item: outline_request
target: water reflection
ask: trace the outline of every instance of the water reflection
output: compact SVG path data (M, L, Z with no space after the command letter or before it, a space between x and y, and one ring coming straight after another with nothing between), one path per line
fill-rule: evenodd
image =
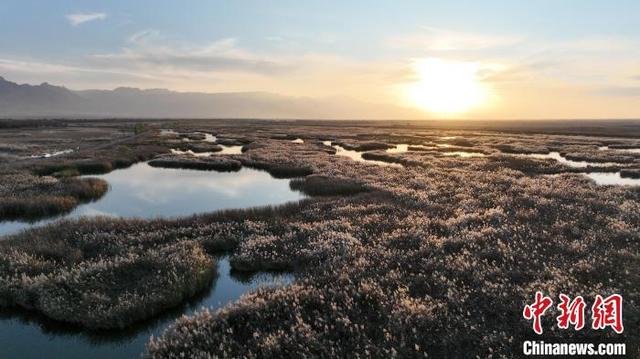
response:
M204 141L213 143L217 142L217 137L209 133L204 133L205 137Z
M402 165L395 163L384 162L382 161L364 159L362 156L363 152L359 152L354 150L347 150L340 146L335 145L331 147L336 148L336 156L342 156L347 157L355 161L372 164L380 166L391 167L402 167Z
M578 168L595 167L604 167L617 166L620 164L614 163L605 163L582 161L578 161L570 160L564 157L558 152L553 151L547 154L521 154L523 156L540 159L553 159L570 167Z
M160 131L160 135L163 136L167 136L178 135L178 133L172 129L161 129Z
M251 277L237 276L232 273L227 258L218 261L218 277L212 284L210 288L180 307L171 310L158 317L123 331L111 332L87 332L75 327L47 320L39 316L23 312L0 312L0 357L9 358L139 358L143 352L150 335L157 336L180 316L193 314L197 310L204 307L216 309L236 300L242 295L260 286L281 286L290 283L294 280L293 276L284 274L261 274Z
M236 145L227 146L218 144L222 149L221 151L211 152L194 152L191 150L187 150L185 151L177 149L171 149L171 154L183 155L187 155L195 157L208 157L216 155L229 155L242 154L242 146Z
M387 153L403 153L408 152L408 149L409 145L407 144L399 144L395 146L397 147L391 148L386 150Z
M476 152L456 151L452 151L454 152L443 152L442 155L447 156L457 156L465 158L479 157L483 157L487 156L484 153Z
M381 161L364 159L362 156L363 152L352 150L347 150L341 146L337 145L332 145L332 141L324 141L321 143L325 146L333 147L336 151L335 155L347 157L355 161L359 162L368 163L380 166L395 167L403 167L402 164L385 162ZM406 145L397 145L396 149L401 146L408 146ZM388 149L387 152L391 152Z
M631 153L640 153L640 148L628 148L624 149L620 148L611 148L608 146L600 146L599 145L598 150L605 151L609 150L614 151L626 152Z
M594 180L596 184L601 185L617 185L636 186L640 186L640 179L629 178L625 178L621 177L620 172L612 173L598 173L593 172L584 174L593 180Z
M219 155L223 155L230 154L228 155L235 154L242 154L242 147L244 146L234 145L230 146L222 145L219 144L220 147L222 147L222 151L215 152L214 154Z
M203 132L194 132L191 134L200 135L204 135L204 139L201 141L213 143L217 142L217 137L209 133ZM172 129L161 129L160 131L160 135L163 136L177 136L182 134L180 133L179 133ZM188 142L192 141L187 137L182 137L182 141ZM187 133L183 133L182 136L187 136L189 134Z
M187 155L197 157L209 157L215 154L215 152L193 152L192 150L188 150L184 151L176 149L171 149L171 153L173 154L180 155Z
M70 214L57 218L76 218L82 216L106 215L149 218L161 216L167 217L180 216L229 208L243 208L284 203L301 199L303 195L290 189L288 180L272 178L267 172L243 167L239 172L223 172L170 169L152 167L145 163L138 163L126 169L116 170L104 175L94 176L106 180L110 186L109 192L98 201L77 206ZM13 233L21 229L52 222L51 219L32 223L24 222L0 222L0 235Z
M33 158L47 158L54 157L66 154L72 153L75 151L72 149L64 149L66 150L55 151L50 153L46 153L38 155L33 155L29 157Z

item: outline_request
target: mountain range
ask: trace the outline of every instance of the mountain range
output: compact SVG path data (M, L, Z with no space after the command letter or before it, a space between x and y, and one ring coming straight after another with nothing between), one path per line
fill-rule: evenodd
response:
M133 117L156 118L277 118L350 119L367 118L372 119L395 118L415 118L419 116L416 111L398 106L368 103L343 97L318 98L287 96L263 92L204 93L194 92L179 92L162 89L143 89L122 87L111 90L71 90L65 87L52 85L45 82L39 85L17 84L0 77L0 118L23 117Z

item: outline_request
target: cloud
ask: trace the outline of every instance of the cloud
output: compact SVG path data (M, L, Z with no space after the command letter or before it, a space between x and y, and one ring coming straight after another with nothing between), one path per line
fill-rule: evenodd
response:
M290 68L289 64L250 52L240 48L236 44L236 40L232 38L218 40L203 46L177 46L167 45L156 31L146 30L132 35L128 39L129 46L116 52L90 55L89 59L92 64L102 66L107 68L156 70L162 72L170 71L211 73L220 72L242 72L268 75L286 72Z
M286 42L302 42L302 38L273 36L266 39L272 47L259 49L247 47L237 38L224 38L202 43L187 42L152 29L141 29L124 38L120 49L89 53L78 57L57 60L19 59L0 55L0 74L23 82L37 82L48 81L78 89L87 88L140 87L205 92L242 92L263 91L286 95L319 98L335 96L347 96L362 101L379 104L390 103L410 105L398 89L405 84L416 80L411 62L422 58L435 57L448 61L479 63L478 79L496 91L496 106L468 115L480 117L522 117L587 116L589 110L597 109L593 116L629 116L637 106L628 104L637 99L639 76L637 59L640 54L637 40L625 38L584 37L571 39L542 40L515 35L499 35L447 30L427 27L413 33L384 39L384 56L352 57L326 52L300 51L294 46L281 51ZM555 100L553 106L544 105L551 99Z
M630 97L628 96L635 97L640 96L640 87L636 86L612 86L610 87L603 88L596 91L595 92L600 95L617 97L619 96Z
M404 61L390 62L362 61L330 54L319 53L289 54L276 51L260 52L240 46L236 39L228 38L201 44L187 44L165 36L154 30L143 30L126 37L122 48L114 51L90 54L58 62L35 59L19 59L0 56L0 74L22 82L38 83L44 81L65 85L75 89L127 87L166 88L179 91L216 92L244 92L263 91L285 95L319 97L342 96L346 95L362 101L378 103L389 103L393 83L405 75Z
M69 14L65 16L69 22L73 26L78 26L88 22L105 19L108 15L106 13L96 12L94 13L79 13Z
M151 75L143 72L133 72L111 70L88 65L84 63L70 63L66 64L62 63L44 62L31 59L22 59L0 58L0 76L4 75L14 81L30 83L40 83L46 81L55 84L69 86L80 89L85 88L96 88L107 89L117 87L124 84L142 86L155 86L157 83L157 79Z
M466 51L479 50L502 47L515 45L523 40L516 36L471 33L424 26L419 33L394 37L387 39L387 44L394 48L404 48L420 50L439 51Z
M135 33L128 37L127 40L128 43L137 44L144 44L148 41L158 37L161 35L158 31L151 29L147 29Z

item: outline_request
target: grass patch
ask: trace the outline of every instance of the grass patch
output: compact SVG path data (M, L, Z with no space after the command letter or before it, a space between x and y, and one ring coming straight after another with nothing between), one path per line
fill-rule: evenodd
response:
M190 169L197 170L210 170L224 172L234 172L239 171L242 167L241 161L225 158L215 158L200 159L182 158L160 158L149 161L148 164L153 167L168 168Z
M241 151L242 153L249 152L247 151L258 149L264 147L262 144L255 142L247 144L246 144L242 146Z
M436 147L432 147L414 146L408 146L408 151L415 152L433 152L435 148Z
M488 170L497 170L502 168L519 171L527 175L552 174L570 171L568 169L558 163L554 160L548 160L536 159L518 156L500 155L488 156L488 160L482 167Z
M622 169L620 172L621 177L626 178L640 179L640 169Z
M461 138L453 138L455 139L450 139L446 141L448 143L454 146L467 147L472 147L476 144L475 143L467 139Z
M59 261L60 256L55 251L48 253L40 251L40 257L31 259L32 269L37 272L24 273L22 285L4 285L0 294L0 303L4 306L18 306L38 311L50 318L60 321L77 324L93 329L105 329L122 328L151 317L167 309L178 305L201 290L207 287L216 274L214 261L203 252L200 246L193 242L184 242L158 248L150 248L143 252L105 258L97 261L85 261L81 250L77 248L64 256L67 267L62 270L50 271L52 261ZM36 276L39 267L41 273L48 273L44 278ZM4 278L10 282L18 278ZM55 248L55 243L48 251ZM6 258L6 251L1 258Z
M141 145L134 148L125 146L121 146L114 150L96 157L95 159L86 159L70 160L54 159L46 164L38 165L34 167L33 172L38 175L43 176L52 175L57 173L72 172L79 173L80 175L95 174L102 174L107 173L115 169L126 168L137 162L148 160L161 153L167 153L167 148L163 146L149 145Z
M384 162L394 164L406 165L409 163L391 154L375 152L366 152L362 154L362 158L366 160L371 160Z
M310 196L318 196L351 195L363 192L367 192L368 188L360 183L345 179L332 178L326 176L312 175L307 177L294 179L290 181L290 189L300 191Z
M243 164L248 167L263 170L269 173L272 177L281 179L301 177L307 176L313 173L313 169L309 167L303 167L296 165L290 164L274 163L250 160L242 160Z
M386 143L380 142L368 142L353 144L354 143L336 142L335 141L334 145L338 145L342 147L347 150L352 150L360 152L378 150L385 150L390 148L394 148L395 146Z
M72 196L53 196L41 195L27 198L15 197L6 197L0 198L0 218L7 220L25 219L32 220L49 217L60 214L69 212L80 202Z
M103 180L95 178L64 178L54 185L48 187L49 194L37 194L26 196L18 194L4 196L0 196L0 219L13 220L23 219L32 220L68 213L80 203L92 201L100 198L108 191L109 187L108 183Z
M181 151L191 151L195 153L214 152L218 152L222 151L222 147L216 144L212 143L190 143L181 143L175 146L175 148Z
M500 144L492 146L504 153L517 154L545 154L549 153L549 148L542 146L535 146L520 144Z

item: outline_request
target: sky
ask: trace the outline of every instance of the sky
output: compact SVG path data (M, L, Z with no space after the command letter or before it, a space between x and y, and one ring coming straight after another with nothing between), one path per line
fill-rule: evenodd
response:
M445 1L162 1L64 1L1 0L0 13L0 76L15 82L36 84L44 81L74 89L112 89L117 87L164 88L178 91L223 92L261 91L297 97L352 99L368 103L397 106L401 115L418 118L458 118L481 119L504 118L640 118L640 1L627 0Z

